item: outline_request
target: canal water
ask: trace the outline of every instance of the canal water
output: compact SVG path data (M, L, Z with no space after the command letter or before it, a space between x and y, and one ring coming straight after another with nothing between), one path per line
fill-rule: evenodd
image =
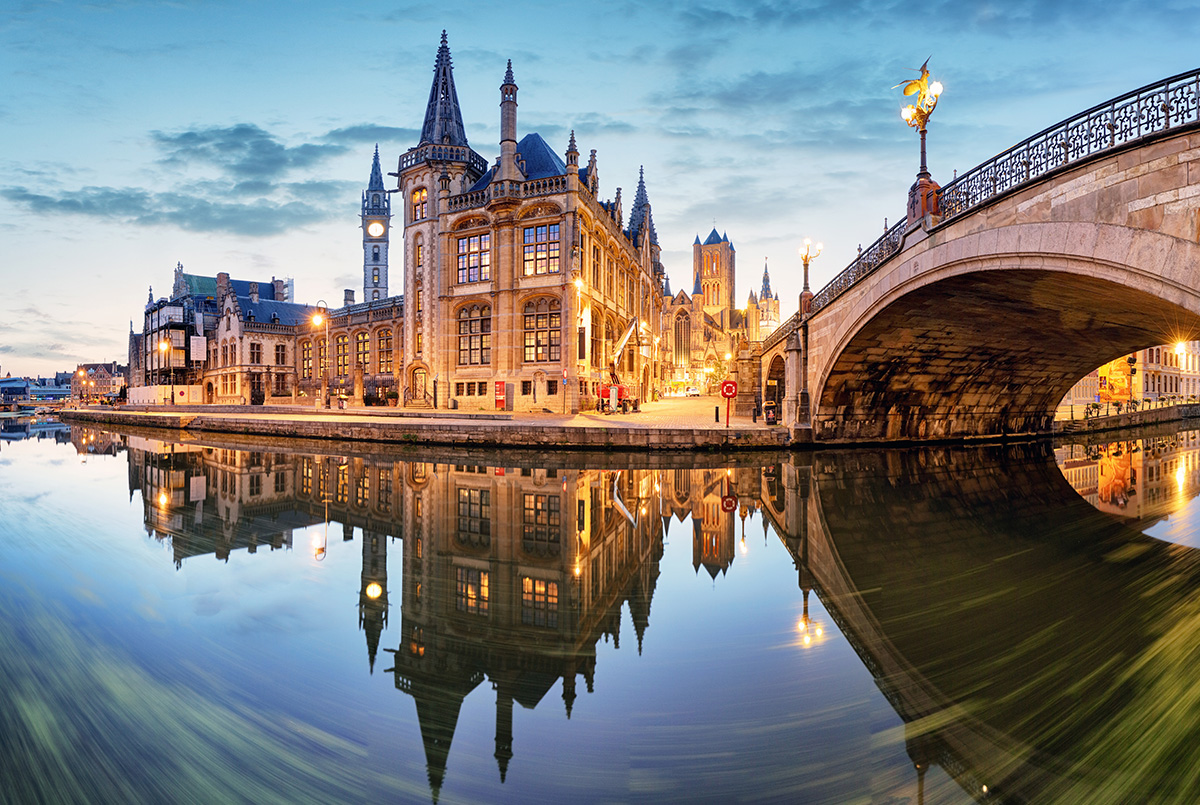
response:
M241 439L71 427L49 420L7 420L0 441L0 778L5 802L729 802L880 803L1197 801L1200 783L1200 433L1161 432L1117 443L708 456L493 452Z

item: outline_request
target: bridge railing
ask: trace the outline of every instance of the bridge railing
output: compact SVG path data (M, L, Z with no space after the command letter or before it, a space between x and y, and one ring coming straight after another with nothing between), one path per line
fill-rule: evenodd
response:
M1190 127L1200 123L1200 71L1196 69L1132 91L1065 120L1036 134L958 177L940 189L939 198L943 223L956 218L1007 193L1065 167L1112 150L1157 137L1168 131ZM905 225L902 219L814 296L811 309L813 314L875 269L899 250Z

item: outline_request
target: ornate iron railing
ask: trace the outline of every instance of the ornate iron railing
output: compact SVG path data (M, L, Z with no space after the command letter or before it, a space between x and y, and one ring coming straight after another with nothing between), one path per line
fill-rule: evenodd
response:
M1077 164L1110 151L1155 138L1167 132L1200 125L1200 70L1194 70L1132 91L1065 120L1036 134L958 177L940 189L941 223L945 223L1030 183L1044 178L1063 168ZM904 228L903 222L893 227L813 297L812 314L871 272L898 251Z
M488 166L486 160L467 146L457 146L437 144L425 144L413 148L401 155L399 165L401 171L425 161L447 161L466 162L480 175L486 172Z

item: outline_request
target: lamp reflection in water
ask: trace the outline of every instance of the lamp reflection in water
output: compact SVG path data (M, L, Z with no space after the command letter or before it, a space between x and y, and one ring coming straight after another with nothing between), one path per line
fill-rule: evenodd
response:
M803 595L803 615L797 623L797 630L800 636L801 644L805 647L821 642L824 634L823 626L810 618L808 604L809 590L805 589Z

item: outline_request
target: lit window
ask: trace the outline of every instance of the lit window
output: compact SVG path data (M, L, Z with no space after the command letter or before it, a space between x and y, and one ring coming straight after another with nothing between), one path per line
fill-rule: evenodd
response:
M459 334L458 353L458 365L476 365L491 364L491 334L490 305L463 308L459 313L458 330Z
M457 590L456 601L456 607L459 611L477 615L488 616L489 606L489 576L488 572L472 568L458 567L456 571Z
M524 361L529 362L555 362L560 360L561 348L561 319L560 304L557 299L544 299L527 303L524 309Z
M392 341L392 331L389 329L380 330L378 337L379 371L382 373L389 373L393 370Z
M529 625L555 628L558 624L558 582L522 577L522 624Z
M338 335L335 341L336 368L338 376L345 376L349 374L349 338L345 335Z
M369 334L365 332L358 332L355 336L356 361L358 365L362 366L365 372L370 372L369 359Z
M411 195L412 211L412 220L415 221L425 218L427 214L427 209L428 191L424 187L413 191Z
M490 280L490 234L481 234L458 239L457 282L462 283Z
M524 252L523 275L528 276L559 272L559 224L551 224L524 228Z
M561 525L560 498L556 495L525 494L523 510L523 548L525 552L545 556L559 554Z

